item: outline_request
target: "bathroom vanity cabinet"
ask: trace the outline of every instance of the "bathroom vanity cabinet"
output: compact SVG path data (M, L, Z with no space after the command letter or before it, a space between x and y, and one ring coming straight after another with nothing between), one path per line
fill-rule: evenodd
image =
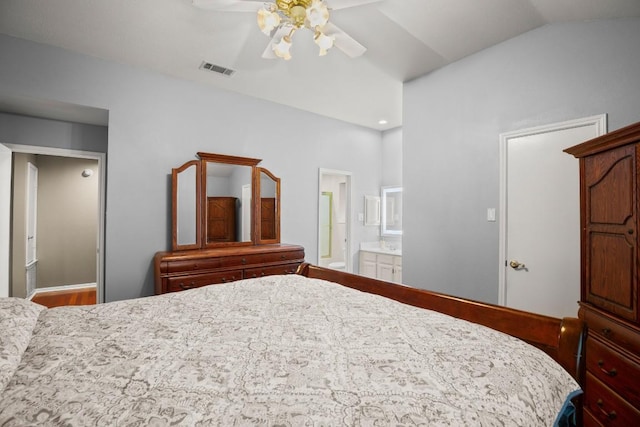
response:
M360 275L396 283L402 283L402 256L379 252L360 250L359 255L359 271Z

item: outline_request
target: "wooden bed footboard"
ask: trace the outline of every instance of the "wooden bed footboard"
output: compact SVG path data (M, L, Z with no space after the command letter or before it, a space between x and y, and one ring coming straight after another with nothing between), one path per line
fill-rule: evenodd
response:
M393 299L406 304L439 312L489 327L521 339L543 350L567 370L581 384L581 376L585 330L584 323L577 318L566 317L561 319L447 295L392 283L304 263L297 269L297 274L338 283L351 288Z

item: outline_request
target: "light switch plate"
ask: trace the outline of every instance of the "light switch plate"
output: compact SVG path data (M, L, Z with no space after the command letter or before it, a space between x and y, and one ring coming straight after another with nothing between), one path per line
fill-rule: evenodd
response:
M487 211L487 221L491 222L495 222L496 220L496 212L495 208L488 208Z

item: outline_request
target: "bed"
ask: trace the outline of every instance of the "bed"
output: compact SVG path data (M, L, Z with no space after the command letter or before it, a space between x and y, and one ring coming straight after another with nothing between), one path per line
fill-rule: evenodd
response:
M538 426L561 425L571 420L571 400L581 393L577 380L583 327L577 319L555 319L460 299L303 264L296 274L249 279L145 298L88 306L46 308L22 299L0 298L0 391L0 426L50 425L143 426L183 425L196 426L257 425L323 426L426 425L505 425Z

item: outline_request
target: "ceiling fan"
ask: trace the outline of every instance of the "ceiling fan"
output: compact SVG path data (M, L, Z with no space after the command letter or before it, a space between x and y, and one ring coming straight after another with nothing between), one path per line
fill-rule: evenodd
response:
M319 47L319 56L325 55L328 49L335 46L351 58L361 56L365 52L366 48L335 25L329 22L329 15L332 11L379 2L383 0L276 0L266 1L244 0L192 0L192 4L198 8L228 12L253 12L257 14L258 25L262 32L269 36L271 40L262 55L263 59L282 58L286 60L292 58L289 50L292 44L292 37L298 29L305 28L313 32L315 42Z

